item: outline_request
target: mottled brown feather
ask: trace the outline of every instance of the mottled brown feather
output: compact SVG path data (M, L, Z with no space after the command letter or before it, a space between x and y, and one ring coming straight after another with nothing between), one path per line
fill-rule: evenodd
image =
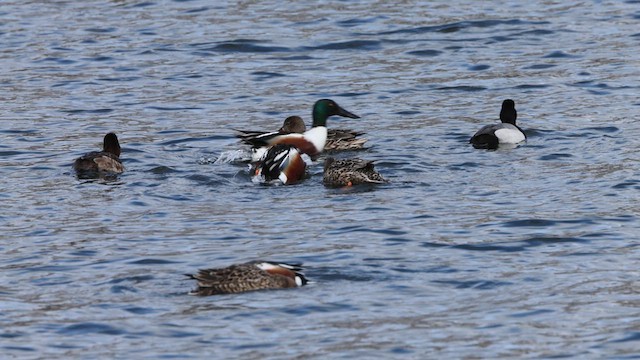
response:
M74 161L74 170L79 173L86 174L104 172L117 173L121 173L125 170L119 158L121 150L117 137L114 133L109 133L104 137L103 144L103 151L97 152L90 152L80 157Z
M323 182L326 186L333 187L338 187L355 185L369 183L384 183L388 182L374 169L373 161L369 161L357 158L337 160L330 157L325 160L323 178Z
M295 279L296 276L303 276L295 271L273 264L274 268L267 271L260 269L257 264L261 262L250 262L248 263L233 265L224 268L208 269L199 270L197 274L187 275L197 281L197 288L192 291L191 294L204 296L224 294L229 294L266 289L273 289L292 288L297 286Z

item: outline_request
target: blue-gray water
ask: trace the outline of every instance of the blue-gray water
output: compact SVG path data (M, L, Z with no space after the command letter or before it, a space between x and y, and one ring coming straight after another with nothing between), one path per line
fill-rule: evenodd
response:
M379 1L292 2L288 1L113 1L4 1L0 9L0 176L2 180L0 216L0 351L5 358L355 358L640 357L639 219L640 5L637 1ZM310 168L311 178L295 186L260 186L251 182L245 166L214 161L239 147L231 129L276 130L287 115L302 115L309 125L312 103L330 97L362 119L330 118L328 126L367 131L368 150L349 155L375 160L378 170L392 182L386 185L345 190L323 188L320 163ZM255 259L304 262L311 285L298 289L201 298L185 295L195 285L181 275L203 267L223 266ZM466 141L480 126L497 121L501 101L513 98L529 142L513 150L475 151ZM107 131L119 134L127 171L115 181L80 181L70 172L73 158L99 147Z

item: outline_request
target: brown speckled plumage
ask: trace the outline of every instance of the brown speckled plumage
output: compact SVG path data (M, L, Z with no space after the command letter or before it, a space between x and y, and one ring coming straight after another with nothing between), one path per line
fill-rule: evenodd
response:
M373 161L369 161L357 158L337 160L329 156L325 161L324 167L323 182L326 186L334 187L349 186L370 183L384 183L388 182L374 169Z
M256 261L242 264L238 264L223 268L207 269L200 269L197 274L188 274L187 276L197 281L197 288L190 292L191 295L199 295L204 296L237 293L265 289L274 289L291 288L304 285L308 282L302 273L300 265L268 262L266 261Z
M97 152L90 152L76 159L73 166L75 171L80 175L95 175L101 172L118 173L122 173L124 168L119 158L121 150L117 136L113 133L109 133L105 135L103 142L103 151Z
M358 150L362 149L367 141L367 138L356 138L359 136L364 135L364 133L348 129L328 129L328 133L327 140L325 146L325 151L335 151Z

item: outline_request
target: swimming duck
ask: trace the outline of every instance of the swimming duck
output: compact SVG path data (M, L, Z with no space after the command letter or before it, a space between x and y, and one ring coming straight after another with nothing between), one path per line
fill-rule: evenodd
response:
M189 295L198 295L203 296L238 293L243 292L265 289L272 289L291 288L303 286L308 282L303 273L301 273L302 268L300 264L294 264L280 263L265 261L255 261L247 263L232 265L225 268L200 269L197 274L186 274L192 279L197 280L197 288L191 291Z
M283 134L279 132L280 131L256 136L238 134L241 140L257 148L252 157L255 162L263 157L267 150L266 147L278 144L288 144L297 147L300 152L308 155L315 159L324 149L327 139L328 132L326 126L328 117L335 115L356 119L360 117L340 107L335 101L328 99L321 99L316 102L313 107L313 121L312 128L301 133L295 133Z
M350 186L354 185L370 183L384 183L388 182L374 169L373 161L369 161L357 158L337 160L331 157L325 159L323 178L323 182L325 186L334 187Z
M517 113L514 101L510 99L503 100L500 116L501 124L487 125L483 127L473 135L470 141L474 148L481 149L497 149L502 144L516 144L526 140L526 135L516 124Z
M103 151L96 151L87 153L76 159L73 166L75 171L79 174L84 175L94 175L100 173L122 173L124 169L119 157L121 153L121 150L117 136L113 133L109 133L105 135L103 142Z
M295 183L299 181L305 176L306 170L306 163L298 149L295 146L286 144L279 144L270 147L266 154L261 161L253 164L252 171L254 178L261 182L271 182L278 179L282 184L287 185Z

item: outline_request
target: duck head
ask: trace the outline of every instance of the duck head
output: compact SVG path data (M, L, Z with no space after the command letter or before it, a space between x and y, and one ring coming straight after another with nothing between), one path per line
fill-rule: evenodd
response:
M356 119L360 117L340 107L335 101L328 99L322 99L317 101L314 105L313 110L313 127L320 126L326 127L326 122L329 117L334 115Z
M109 133L105 135L103 142L103 151L109 153L110 153L118 157L120 156L121 152L121 147L120 147L118 139L115 133Z
M501 110L500 114L500 118L503 123L509 123L513 125L516 125L517 112L515 108L515 104L513 100L507 99L503 101Z
M280 133L303 133L306 131L306 127L302 118L298 116L290 116L285 119L282 127L279 130Z

